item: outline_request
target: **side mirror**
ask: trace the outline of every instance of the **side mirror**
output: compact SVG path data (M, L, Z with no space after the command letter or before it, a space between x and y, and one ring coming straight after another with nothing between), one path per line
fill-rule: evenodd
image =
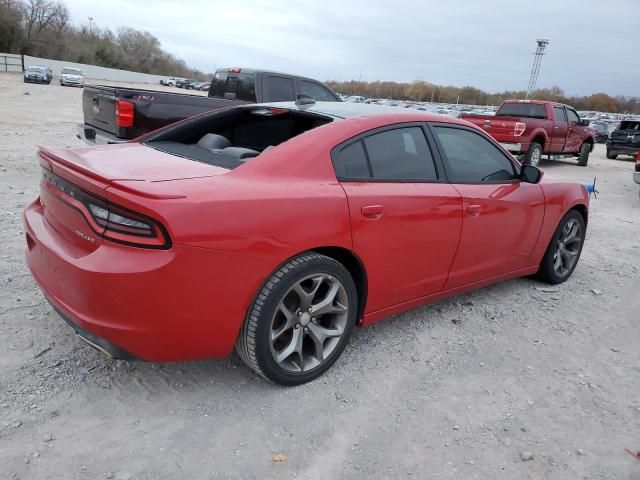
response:
M581 119L578 123L581 127L582 126L588 127L590 125L590 121L588 120Z
M531 165L523 165L520 172L520 180L527 183L535 184L539 183L543 176L543 171L536 167Z

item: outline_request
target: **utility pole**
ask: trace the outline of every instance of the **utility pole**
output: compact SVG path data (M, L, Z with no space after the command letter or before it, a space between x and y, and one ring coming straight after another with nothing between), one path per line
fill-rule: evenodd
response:
M548 39L539 38L537 41L537 48L534 54L534 61L531 72L530 76L529 83L526 94L526 99L529 99L534 90L536 86L537 81L541 64L542 58L545 54L545 49L549 43Z
M89 33L91 36L92 32L92 27L93 17L89 16L91 17L88 17L89 23Z

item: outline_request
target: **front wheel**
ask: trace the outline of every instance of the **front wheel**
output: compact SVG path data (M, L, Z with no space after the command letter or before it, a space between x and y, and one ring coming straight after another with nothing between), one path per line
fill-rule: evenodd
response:
M523 163L534 166L538 166L540 162L542 155L542 147L539 143L533 142L524 157Z
M262 287L249 311L236 342L236 351L245 363L258 374L278 384L291 386L306 383L318 377L331 367L345 348L356 322L358 297L354 281L345 267L334 259L310 251L289 261L273 274Z
M609 159L617 159L618 155L607 150L606 154L606 158Z
M590 152L591 152L591 144L589 143L583 143L581 146L579 151L578 166L587 166L588 161Z
M580 213L575 210L571 210L561 220L550 242L540 265L537 277L541 280L551 284L557 284L562 283L570 277L578 262L584 242L586 230L586 225L584 219Z

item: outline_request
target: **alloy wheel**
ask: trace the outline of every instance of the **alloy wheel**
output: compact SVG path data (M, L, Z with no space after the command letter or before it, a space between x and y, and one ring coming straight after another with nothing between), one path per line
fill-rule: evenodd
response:
M582 228L579 222L575 219L570 219L561 230L557 243L553 259L553 267L556 274L562 277L566 276L572 269L575 265L577 261L582 241Z
M302 373L316 368L329 358L338 345L347 327L349 307L348 296L344 285L333 275L318 273L306 277L296 282L279 301L271 323L270 336L272 356L279 367L290 373Z

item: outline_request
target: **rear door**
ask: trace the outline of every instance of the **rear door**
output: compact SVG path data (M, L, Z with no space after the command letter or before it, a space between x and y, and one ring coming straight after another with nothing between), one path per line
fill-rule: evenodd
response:
M293 77L274 74L266 73L262 75L262 93L263 97L262 102L294 101L297 96L295 83Z
M85 123L104 131L114 134L118 134L118 129L115 123L115 104L117 97L117 91L115 87L101 86L85 86L83 92L83 113Z
M528 267L528 260L536 243L543 219L545 205L541 185L524 183L518 180L519 166L487 137L474 129L456 125L434 124L432 128L449 180L462 197L463 218L462 233L458 248L445 289L460 287Z
M435 161L426 139L424 127L420 124L402 124L393 127L376 130L351 140L335 148L332 155L337 175L348 197L353 240L353 250L367 266L369 287L366 314L441 291L444 285L458 245L462 222L462 205L460 193L445 181L443 169Z
M547 151L554 153L564 151L568 130L567 115L563 106L553 106L554 118L554 124L552 132L550 149Z

